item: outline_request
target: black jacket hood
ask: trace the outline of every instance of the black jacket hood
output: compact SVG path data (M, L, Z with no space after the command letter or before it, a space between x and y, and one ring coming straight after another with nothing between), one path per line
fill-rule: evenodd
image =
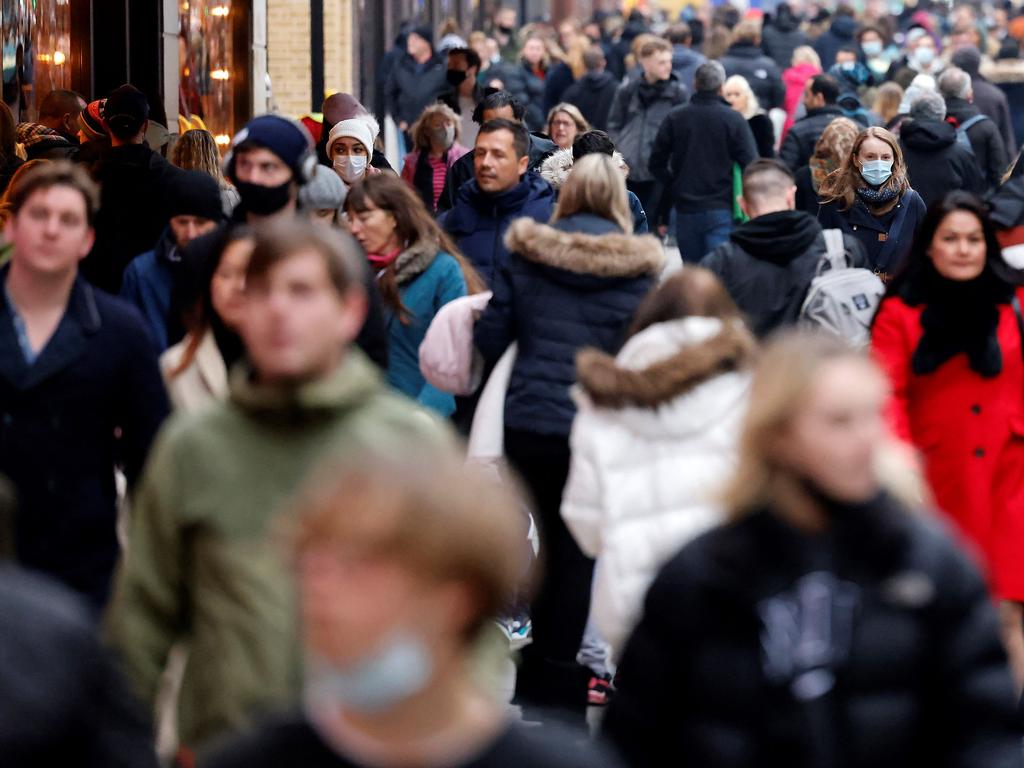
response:
M953 144L956 140L956 130L950 123L916 119L905 122L901 128L900 137L906 146L914 150L926 152L937 152Z
M792 210L766 214L753 219L741 225L730 236L731 241L752 256L779 264L785 264L804 254L823 230L815 218L803 211Z

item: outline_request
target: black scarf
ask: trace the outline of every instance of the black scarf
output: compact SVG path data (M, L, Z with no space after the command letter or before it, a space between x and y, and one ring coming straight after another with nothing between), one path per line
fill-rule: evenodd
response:
M913 373L920 375L931 374L948 360L961 353L967 354L970 369L986 378L996 377L1001 371L1003 362L997 336L1000 314L999 305L1011 301L1013 288L995 276L988 267L978 278L964 282L954 281L941 277L929 263L923 275L920 290L908 292L908 303L926 305L920 317L923 334L911 360Z
M418 158L414 174L413 185L429 211L433 214L436 210L434 203L433 174L433 169L429 161L430 149L421 149ZM441 159L447 166L448 151L446 149Z

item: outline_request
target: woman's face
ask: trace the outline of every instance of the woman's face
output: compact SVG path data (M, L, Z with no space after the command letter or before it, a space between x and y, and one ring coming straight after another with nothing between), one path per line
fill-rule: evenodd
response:
M873 30L864 31L860 41L862 48L865 43L877 43L881 45L883 41L879 34Z
M567 149L571 148L578 131L577 127L575 122L569 114L565 112L556 112L552 117L549 126L549 130L552 141L562 149Z
M254 247L254 242L250 240L238 240L229 244L222 255L218 267L213 276L210 284L211 302L214 310L228 328L237 329L244 308L245 292L245 276L250 256Z
M960 282L972 280L980 276L986 265L987 246L982 224L974 214L966 211L952 211L942 220L933 237L927 253L938 273L946 279Z
M340 137L332 146L332 159L341 156L358 156L365 157L368 155L366 147L357 139L350 137Z
M544 51L544 45L539 39L533 38L526 41L522 49L522 57L527 63L534 67L538 66L543 59Z
M351 233L360 243L367 253L378 254L384 254L389 253L398 247L396 231L396 221L391 212L379 208L371 200L365 198L366 210L359 212L350 209L348 216Z
M877 448L884 435L882 411L887 396L887 387L881 374L867 360L851 355L827 363L819 370L800 409L780 438L777 455L788 469L808 480L824 493L841 501L854 503L868 500L878 492L879 484L875 461Z
M858 166L862 166L864 162L879 160L891 162L894 161L894 156L893 151L889 144L882 140L875 137L868 137L862 143L858 151L856 158Z
M747 107L747 98L742 88L735 84L725 84L723 95L726 100L734 110L742 112Z

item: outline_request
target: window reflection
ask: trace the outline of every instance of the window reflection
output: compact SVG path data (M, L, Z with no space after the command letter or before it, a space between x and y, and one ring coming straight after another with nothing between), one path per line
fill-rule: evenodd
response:
M49 92L56 89L70 88L71 76L69 62L70 40L70 11L68 0L1 0L0 5L0 19L2 23L2 56L3 98L14 114L16 121L32 121L38 118L38 106Z
M179 130L183 132L191 128L205 128L211 132L222 150L228 145L234 132L234 65L232 45L232 0L182 0L179 6L179 60L181 64L179 102Z

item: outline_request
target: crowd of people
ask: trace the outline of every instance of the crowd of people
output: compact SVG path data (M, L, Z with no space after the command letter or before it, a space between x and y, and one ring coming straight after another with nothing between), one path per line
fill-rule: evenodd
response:
M127 83L96 102L62 90L44 99L37 123L20 123L0 104L3 242L0 277L0 760L4 765L173 766L693 766L709 767L1024 766L1024 149L1024 101L1015 89L1024 19L1012 5L909 6L898 15L872 0L861 10L780 3L767 12L720 5L669 19L635 13L520 26L514 10L500 7L485 32L407 25L381 67L382 94L370 107L347 93L329 95L319 116L255 115L222 153L208 131L155 132L146 95ZM389 122L398 128L398 147L382 141Z

